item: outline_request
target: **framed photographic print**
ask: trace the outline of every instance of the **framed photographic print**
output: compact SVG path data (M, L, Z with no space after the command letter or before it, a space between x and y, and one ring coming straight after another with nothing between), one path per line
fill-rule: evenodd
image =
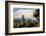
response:
M32 2L28 2L16 1L6 1L5 4L5 33L6 35L10 35L23 34L36 33L44 33L45 31L45 4L43 3Z

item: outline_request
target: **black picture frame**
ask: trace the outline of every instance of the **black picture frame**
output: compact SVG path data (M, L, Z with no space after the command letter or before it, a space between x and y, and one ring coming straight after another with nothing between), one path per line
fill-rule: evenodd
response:
M27 34L38 33L44 33L45 31L45 3L41 3L35 2L28 2L16 1L5 1L5 35L11 35L22 34ZM9 33L8 28L8 22L9 24L8 19L8 12L9 14L8 9L8 4L9 2L14 3L23 3L34 4L42 4L43 6L43 31L33 32L29 32L17 33Z

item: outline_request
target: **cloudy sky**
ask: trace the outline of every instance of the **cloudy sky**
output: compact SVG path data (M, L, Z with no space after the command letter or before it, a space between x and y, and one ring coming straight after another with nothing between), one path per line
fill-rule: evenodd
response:
M33 11L34 13L33 9L29 8L14 8L13 11L14 17L17 18L21 18L23 14L25 17L26 18L31 18L33 15Z

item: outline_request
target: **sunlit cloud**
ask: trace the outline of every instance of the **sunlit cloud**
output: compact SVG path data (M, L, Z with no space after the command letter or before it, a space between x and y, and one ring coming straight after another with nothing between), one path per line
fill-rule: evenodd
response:
M16 18L19 17L17 18L22 17L23 14L25 17L26 18L29 18L33 16L33 9L29 8L14 8L13 12L14 10L14 15ZM28 16L29 17L27 17L27 16Z

